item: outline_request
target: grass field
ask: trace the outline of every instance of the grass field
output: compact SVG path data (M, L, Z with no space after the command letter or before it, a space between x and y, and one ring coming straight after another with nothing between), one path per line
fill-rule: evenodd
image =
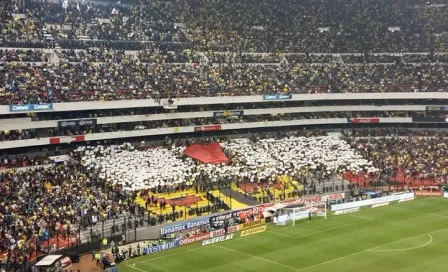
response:
M326 219L315 220L309 223L303 220L294 226L278 226L271 224L266 232L241 238L236 233L234 239L202 247L199 242L162 252L133 259L119 266L118 272L181 271L211 271L215 272L252 271L307 271L311 272L322 271L352 271L362 272L415 271L421 272L448 271L448 199L438 198L419 198L415 200L373 209L365 209L356 213L334 216L330 216Z

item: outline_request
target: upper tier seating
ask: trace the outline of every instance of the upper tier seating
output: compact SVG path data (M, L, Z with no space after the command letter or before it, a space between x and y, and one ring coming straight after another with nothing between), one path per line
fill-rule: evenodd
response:
M203 50L273 52L420 52L446 52L448 7L443 0L404 0L394 1L380 0L376 1L368 0L289 0L285 1L273 0L263 2L248 0L234 2L226 0L207 1L187 0L175 3L163 1L140 1L140 5L133 5L68 1L68 6L52 4L28 3L24 6L18 1L8 6L5 19L0 26L3 34L0 45L22 47L48 47L81 48L95 44L117 47L143 49L151 43L156 43L170 49L184 47ZM12 13L21 13L27 16L23 19L13 18Z
M51 64L47 63L36 64L8 62L0 64L0 104L14 104L89 101L107 100L152 99L163 97L193 97L259 95L269 93L289 93L296 94L319 93L360 92L411 92L415 91L430 92L448 91L448 64L390 64L372 64L364 65L337 63L324 63L318 64L300 63L284 65L254 65L242 63L238 65L224 66L214 66L206 64L190 64L186 65L166 64L145 64L129 57L116 60L110 59L106 62L84 62Z

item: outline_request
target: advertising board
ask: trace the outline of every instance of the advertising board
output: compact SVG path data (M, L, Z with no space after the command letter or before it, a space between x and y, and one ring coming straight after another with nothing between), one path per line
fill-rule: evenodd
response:
M230 111L218 111L213 113L213 116L215 117L219 117L236 116L242 116L244 115L244 111L242 110L232 110Z
M263 220L257 220L253 221L241 224L238 225L239 230L244 230L255 227L265 225L265 221Z
M261 226L260 226L253 228L245 230L244 229L241 233L241 237L243 237L259 233L266 231L267 226L265 225Z
M44 111L53 110L53 104L51 103L46 103L44 104L28 104L10 105L9 108L10 112L27 112L40 111Z
M217 131L221 130L221 125L207 125L209 126L204 126L194 127L194 132L205 131Z
M411 193L407 193L388 196L370 199L359 201L345 203L339 204L335 204L331 206L331 210L334 211L347 209L372 205L388 202L394 201L398 201L406 199L414 198L414 194L413 192Z
M175 240L177 241L169 242L151 247L145 247L144 250L145 254L150 254L163 251L174 248L179 246L179 240Z
M264 94L263 96L263 100L287 100L292 99L292 95L290 94Z
M360 211L360 207L354 207L356 208L352 208L341 210L335 211L334 214L337 215L352 213Z
M62 128L71 127L88 126L93 125L97 125L97 119L83 119L79 120L70 120L58 121L58 127Z
M205 240L200 244L203 246L209 245L233 239L233 234L227 234L229 235L220 236Z
M349 123L361 124L364 123L380 123L380 118L352 118L354 119L350 119Z
M172 233L186 230L201 226L208 225L209 223L209 218L202 218L204 219L199 219L177 224L171 225L161 228L160 233L160 235L163 235Z

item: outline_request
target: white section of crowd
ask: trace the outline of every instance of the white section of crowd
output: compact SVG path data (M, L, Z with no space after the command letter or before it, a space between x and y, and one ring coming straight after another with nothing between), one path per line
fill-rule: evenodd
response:
M348 170L374 172L379 170L372 166L372 161L368 161L351 149L348 143L339 137L326 136L316 137L302 137L291 136L280 139L270 138L253 142L247 139L237 139L221 144L232 156L233 160L231 164L197 164L195 160L189 158L181 159L185 147L174 147L170 150L161 147L148 150L136 150L129 144L106 146L96 146L80 147L76 150L82 157L82 163L90 171L98 172L100 178L106 182L122 185L124 190L131 191L153 188L160 186L174 186L187 180L193 180L199 175L207 175L215 182L236 176L243 176L254 182L259 179L265 179L272 176L285 175L292 177L299 171L303 169L318 169L329 174L339 171Z

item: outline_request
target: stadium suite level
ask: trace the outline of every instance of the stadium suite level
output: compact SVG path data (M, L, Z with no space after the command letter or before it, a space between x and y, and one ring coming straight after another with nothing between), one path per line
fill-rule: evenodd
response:
M5 118L5 129L16 130L55 127L65 128L69 131L75 128L89 128L89 126L97 127L97 131L85 135L79 135L79 139L71 137L45 137L45 135L39 135L39 139L31 139L5 142L0 145L2 149L14 148L26 146L36 146L60 143L67 143L83 141L103 140L138 137L156 137L160 135L170 135L184 133L231 130L235 130L297 126L324 125L330 125L343 127L352 124L370 124L379 123L390 124L436 123L445 122L445 119L438 118L442 112L435 110L437 106L428 104L424 105L380 106L332 106L271 108L261 96L247 97L232 97L229 102L234 103L240 99L247 102L251 101L260 103L265 107L258 109L247 109L240 111L217 111L173 113L133 116L122 116L74 119L62 121L39 121L23 120L23 122L10 122ZM219 125L210 124L197 126L176 126L161 128L156 131L141 128L122 132L99 132L104 127L108 127L114 124L124 124L128 122L147 122L175 120L183 120L187 123L189 119L209 117L214 118L238 118L242 119L253 118L263 118L271 114L282 115L286 113L293 114L303 114L307 112L324 115L339 112L352 112L351 117L343 118L323 118L311 120L294 120L259 122L245 122L241 124L228 124L224 122ZM292 103L305 99L317 103L323 99L336 99L335 101L351 103L360 97L355 94L344 95L344 100L336 94L327 95L323 97L318 94L307 97L303 95L293 95L286 101ZM77 112L82 115L82 105L87 105L84 109L99 109L107 107L104 102L80 102L76 103L58 103L61 105L59 111L57 104L51 104L53 117L60 112L61 116L66 115L67 105L76 105ZM406 93L391 93L384 95L380 99L374 92L365 96L375 98L379 101L395 102L398 98L402 99L408 97ZM196 98L185 98L175 102L193 107L201 105ZM383 111L392 111L395 115L407 116L411 115L414 117L371 117L379 114L383 116ZM439 94L425 93L420 97L419 95L412 97L417 101L425 97L437 98ZM139 100L127 102L125 107L133 107L131 103L137 103L133 106L141 105ZM221 104L215 104L207 98L207 105L219 108ZM434 118L422 117L429 112ZM360 111L367 117L356 117ZM221 98L220 103L224 102L227 98Z

